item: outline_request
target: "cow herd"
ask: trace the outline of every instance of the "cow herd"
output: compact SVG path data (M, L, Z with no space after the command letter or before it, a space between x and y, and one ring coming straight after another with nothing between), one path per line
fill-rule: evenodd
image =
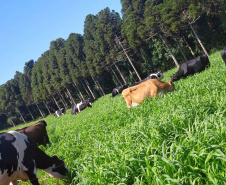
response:
M121 93L126 102L128 108L130 108L139 104L147 97L155 97L159 94L162 94L167 91L173 91L175 88L173 82L177 81L181 79L202 71L210 67L210 62L208 56L205 54L197 57L181 64L177 72L170 77L170 81L166 82L164 82L160 81L164 78L162 71L158 71L154 73L152 73L146 78L140 81L133 84L129 87L128 84L124 84L116 87L112 90L112 94L110 97L112 98ZM84 100L79 103L72 106L71 111L71 115L76 114L83 110L87 107L92 107L90 98L86 99L88 100ZM226 47L225 47L221 54L223 60L226 66ZM55 116L58 117L66 113L60 109L55 112Z
M10 182L14 185L18 184L17 180L28 181L29 179L32 185L39 185L38 178L36 172L37 169L42 169L52 177L59 179L65 178L67 173L70 172L65 166L64 162L55 155L51 157L46 154L37 146L41 145L46 146L46 144L50 143L46 128L47 124L45 121L41 121L33 125L20 129L3 133L0 133L0 185L8 185ZM143 80L132 85L130 87L126 84L120 86L113 89L111 97L112 98L121 93L126 102L128 109L143 102L144 99L148 97L155 97L160 94L173 91L175 88L173 82L202 71L209 67L210 63L207 55L201 55L201 56L181 64L178 71L170 77L171 79L167 82L163 82L161 81L164 77L161 71L152 74ZM76 114L88 107L92 107L92 101L89 97L87 100L84 100L79 103L72 106L71 111L71 115ZM61 108L55 112L54 116L58 117L65 114L65 109ZM221 54L226 66L226 46Z
M125 86L120 86L113 89L112 96L110 97L114 97L116 93L116 91L118 95L122 91L122 95L126 102L128 108L130 108L138 105L143 102L145 98L150 97L155 97L160 94L162 94L168 91L169 92L173 91L175 88L173 82L202 71L210 67L210 62L208 56L205 54L181 64L177 72L171 76L169 81L167 82L163 82L161 81L164 77L161 71L152 74L148 77L141 81L134 84L129 87L124 85ZM225 62L225 66L226 64L226 47L222 53L222 57ZM117 91L115 90L118 89Z

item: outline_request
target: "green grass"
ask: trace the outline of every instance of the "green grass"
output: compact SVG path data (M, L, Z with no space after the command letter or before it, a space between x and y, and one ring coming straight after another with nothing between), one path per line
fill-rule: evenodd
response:
M192 184L196 185L207 184L226 184L226 114L225 110L226 104L226 69L220 55L220 51L210 56L211 67L203 72L179 81L175 83L176 90L154 99L150 98L145 100L141 105L131 109L127 109L125 101L120 94L111 100L110 93L94 102L92 108L88 108L77 115L71 115L69 109L66 115L56 118L53 115L46 118L48 133L52 144L46 148L42 147L48 155L56 154L65 161L66 165L71 171L71 175L68 180L61 180L60 184L102 185L124 184L129 185L164 184ZM58 182L39 169L38 175L41 184L54 185ZM174 69L164 74L165 78L162 81L168 81L170 76L178 69Z

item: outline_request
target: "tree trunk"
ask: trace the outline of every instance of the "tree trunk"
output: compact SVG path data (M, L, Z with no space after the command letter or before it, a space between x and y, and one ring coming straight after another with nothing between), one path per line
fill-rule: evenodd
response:
M57 92L58 95L66 110L68 109L68 107L63 97L60 92Z
M118 77L112 68L110 67L111 70L115 76L120 85L122 85L122 84Z
M91 76L91 78L92 78L94 82L97 86L102 97L103 96L105 95L105 94L103 90L99 84L97 80L96 78L95 80L95 78Z
M50 115L51 113L46 103L45 102L44 100L43 102L49 113Z
M98 78L97 76L96 81L100 88L103 94L104 97L106 95L104 91L99 82Z
M82 80L81 83L82 85L89 97L93 97L92 96L88 91L86 87L83 82Z
M192 30L196 38L203 50L206 55L209 56L208 53L205 48L198 36L193 27L191 23L189 23L190 27Z
M164 39L162 34L160 32L159 35L165 45L167 49L170 54L170 55L172 58L177 67L179 68L179 65L175 57L172 52L165 39Z
M65 96L68 100L71 106L74 104L73 101L67 91L63 91L63 92ZM69 107L69 106L68 105L68 107Z
M59 110L60 108L56 100L53 95L51 95L54 101L58 108Z
M25 125L26 122L21 113L19 109L20 108L17 108L20 115Z
M113 63L115 67L120 75L124 83L124 84L128 84L127 83L124 77L116 64L115 60Z
M73 83L75 87L78 91L80 96L81 96L81 98L79 97L81 101L85 99L84 98L76 83Z
M91 77L93 80L96 86L97 86L100 93L100 96L103 96L103 94L101 90L100 89L100 88L97 83L95 79L93 79L95 78L91 76Z
M192 55L195 56L195 55L190 45L189 45L188 41L184 35L180 32L180 34L182 38L182 39L186 44Z
M9 117L14 127L15 127L15 123L13 121L11 117Z
M31 116L33 121L34 121L34 118L27 106L26 107L30 115Z
M181 46L176 38L176 37L173 36L173 38L177 45L180 51L184 58L185 62L188 61L181 47Z
M141 57L142 57L145 62L146 60L146 59L144 55L145 52L144 52L143 48L140 49Z
M44 116L39 107L37 103L35 103L42 117L44 118Z
M95 99L96 99L91 89L87 80L85 78L84 80L91 94L95 101Z
M75 105L76 104L68 88L66 86L66 89L73 104Z
M137 71L129 57L127 53L122 44L117 36L116 37L116 38L118 41L123 50L123 51L125 54L130 63L134 70L140 82L141 80L141 79Z

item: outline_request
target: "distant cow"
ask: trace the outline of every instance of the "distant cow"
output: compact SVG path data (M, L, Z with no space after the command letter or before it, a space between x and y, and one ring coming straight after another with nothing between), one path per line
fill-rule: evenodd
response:
M36 171L38 169L42 169L52 177L59 179L66 177L66 173L70 171L65 167L64 162L55 155L51 157L46 154L40 149L29 141L26 135L19 133L15 131L9 131L11 132L0 133L0 185L7 185L11 182L16 185L18 179L27 182L29 179L32 185L39 185L38 176L37 178Z
M87 107L92 107L92 105L91 100L92 102L91 98L86 99L88 100L84 100L77 104L72 107L71 112L72 115L79 112L83 110Z
M54 116L57 117L58 117L65 114L66 112L64 108L62 108L56 111L55 112Z
M33 144L37 146L40 145L46 146L46 144L50 143L46 128L47 124L44 120L42 120L35 124L16 130L16 131L26 135L28 138Z
M174 81L176 81L180 79L180 78L184 78L190 75L192 75L198 72L200 72L204 70L209 67L210 67L210 62L207 55L204 54L204 55L199 56L196 58L181 64L178 71L173 75L171 76L171 80Z
M226 47L225 47L221 54L223 60L226 66Z
M112 90L112 94L111 98L112 98L117 95L121 93L124 89L128 87L128 85L127 84L123 84L123 85L117 87Z
M146 81L150 79L155 79L162 80L164 77L163 73L161 72L163 71L157 71L159 72L152 73L146 78L140 81L135 83L132 85L130 86L134 86Z
M167 91L173 91L175 88L174 84L170 81L168 82L164 82L160 81L157 79L150 79L148 80L135 86L127 88L122 91L122 95L124 98L126 102L128 108L130 108L139 104L146 98L149 97L155 97L159 94L162 94Z

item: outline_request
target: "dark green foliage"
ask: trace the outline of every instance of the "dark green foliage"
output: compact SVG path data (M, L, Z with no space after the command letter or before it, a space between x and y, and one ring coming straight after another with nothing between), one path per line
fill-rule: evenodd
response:
M16 80L19 87L20 91L23 101L24 102L28 105L32 103L33 101L32 93L31 82L28 77L28 76L17 71L16 72L16 73L14 77L15 81Z
M34 60L29 60L31 61L26 62L24 68L24 74L31 82L32 69L34 65Z

